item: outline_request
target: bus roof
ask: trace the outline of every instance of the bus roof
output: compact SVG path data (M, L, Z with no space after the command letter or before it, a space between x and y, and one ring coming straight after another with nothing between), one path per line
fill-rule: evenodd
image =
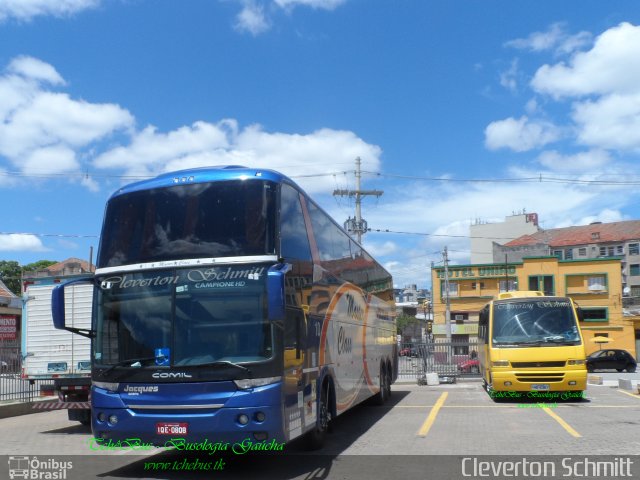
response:
M499 300L513 298L518 298L539 297L544 296L544 293L540 291L511 291L509 292L505 292L498 294L497 299Z
M223 165L188 169L165 173L153 178L129 184L120 188L112 194L111 198L127 193L157 188L191 184L230 180L243 180L257 178L264 180L269 180L278 183L286 182L295 185L295 183L286 176L278 172L269 169L251 168L234 165Z

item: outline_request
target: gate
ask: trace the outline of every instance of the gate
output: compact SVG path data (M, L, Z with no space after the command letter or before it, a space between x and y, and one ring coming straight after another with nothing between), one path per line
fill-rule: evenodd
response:
M442 377L450 376L461 377L479 377L479 365L477 356L478 348L477 338L463 342L439 340L423 343L411 343L401 344L399 351L399 379L415 379L423 377L428 373L436 373Z
M10 347L2 346L0 349L0 401L8 401L31 402L40 396L40 390L41 384L47 383L51 383L51 380L27 380L21 378L21 356L20 347L14 346Z

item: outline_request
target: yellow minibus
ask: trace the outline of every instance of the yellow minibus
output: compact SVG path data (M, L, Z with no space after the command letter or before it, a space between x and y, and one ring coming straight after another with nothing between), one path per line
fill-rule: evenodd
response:
M491 301L481 310L479 318L479 363L485 389L495 399L502 397L501 392L569 392L564 397L574 396L581 399L586 388L587 376L584 345L579 323L581 311L571 298L547 296L537 291L513 291L499 294L497 298ZM530 397L537 394L526 394Z

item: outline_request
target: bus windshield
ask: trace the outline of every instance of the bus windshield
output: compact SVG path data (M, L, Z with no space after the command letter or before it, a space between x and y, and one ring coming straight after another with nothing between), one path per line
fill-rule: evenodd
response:
M97 335L94 344L94 358L96 363L108 366L119 364L138 367L147 366L193 366L209 364L213 362L230 362L234 363L263 361L272 357L272 329L267 317L266 281L268 265L236 265L172 270L158 270L99 277L96 324Z
M97 268L116 267L122 265L196 258L275 254L275 185L271 182L256 180L247 181L231 180L221 182L178 185L172 187L138 191L113 197L107 205L103 230Z
M495 301L493 308L492 343L496 346L504 345L525 346L537 345L541 346L570 345L580 344L581 340L572 306L570 302L565 299L549 300L551 299L539 300L528 299L524 300Z

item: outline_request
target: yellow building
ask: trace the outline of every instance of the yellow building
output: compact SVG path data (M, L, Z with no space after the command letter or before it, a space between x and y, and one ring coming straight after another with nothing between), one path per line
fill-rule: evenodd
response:
M633 319L623 317L621 263L619 258L612 257L582 260L560 260L556 257L526 257L520 263L464 265L448 266L448 282L452 340L465 341L477 335L478 315L482 307L499 293L512 290L540 290L550 295L571 297L583 310L584 320L581 324L587 354L606 346L627 350L636 358L636 345ZM446 290L447 277L444 266L432 269L434 321L432 331L435 338L446 339L445 315L447 299ZM611 339L607 344L598 344L592 340L597 336Z

